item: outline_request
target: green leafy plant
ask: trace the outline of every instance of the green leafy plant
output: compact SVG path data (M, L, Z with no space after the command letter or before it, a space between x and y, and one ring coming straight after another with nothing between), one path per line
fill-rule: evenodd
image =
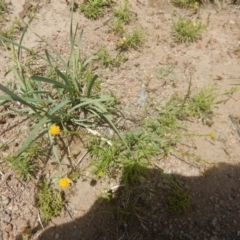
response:
M38 162L39 160L44 161L47 156L47 154L46 150L44 146L44 141L41 141L41 143L35 143L24 152L19 159L19 161L15 161L16 156L10 156L6 157L3 159L11 168L15 170L18 175L22 180L26 180L28 181L32 179L36 176L38 169Z
M126 61L128 59L122 54L118 54L115 58L110 55L107 50L106 47L102 47L97 53L98 58L100 62L104 67L108 67L110 68L114 67L118 67L120 66L122 62Z
M109 33L110 32L111 32L117 35L122 36L125 34L126 30L125 24L120 20L119 19L115 19L113 22L113 23L110 27Z
M176 76L174 74L174 67L170 65L166 65L168 66L162 68L158 68L156 72L157 72L157 77L168 81L175 82L176 80Z
M190 196L189 192L180 188L179 189L175 189L172 193L171 196L169 196L167 200L169 207L170 211L174 213L180 213L185 212L190 205Z
M17 174L22 180L26 180L28 181L32 179L33 179L35 173L37 168L33 161L28 157L28 152L24 153L26 154L23 154L19 160L20 161L15 161L15 156L9 156L4 158L3 160L7 162L7 163Z
M81 4L79 6L80 10L83 12L86 17L92 19L96 19L102 16L104 12L104 8L108 6L110 6L113 1L111 0L86 0Z
M3 19L5 14L5 12L7 8L7 6L4 0L0 0L0 19Z
M16 34L20 32L23 29L21 21L17 18L15 18L15 19L10 26L6 29L0 30L0 35L2 35L2 36L11 40L13 40L16 36ZM4 41L1 40L0 43L2 45L4 45Z
M179 7L184 8L193 8L197 10L199 6L200 2L201 1L196 0L198 1L194 0L172 0L173 4Z
M217 104L216 100L219 95L217 91L218 89L216 85L212 85L214 86L206 87L205 87L202 89L197 93L190 98L188 103L186 107L187 112L191 115L197 117L201 116L203 114L210 113L212 110L213 106Z
M46 44L48 48L43 56L28 48L22 45L22 41L26 31L27 27L24 30L19 44L10 40L3 36L0 37L4 41L18 47L13 52L15 64L11 70L18 82L12 89L0 84L0 90L6 94L1 96L0 95L1 105L11 104L6 113L14 112L33 119L33 126L30 133L22 146L16 155L16 161L20 158L22 153L36 141L41 138L46 134L48 134L53 153L59 163L59 159L52 135L49 131L51 125L57 125L62 130L66 132L70 130L69 126L93 127L100 124L104 119L116 132L121 137L117 129L111 119L111 113L115 99L110 96L101 96L98 91L94 91L94 86L98 79L98 76L89 72L88 66L94 57L86 59L81 59L80 51L83 31L77 38L77 25L74 33L71 24L70 31L70 51L68 59L65 61L52 45L39 36L40 39ZM43 76L35 75L30 77L26 75L22 67L22 61L21 54L24 49L31 54L36 55L45 62L50 69L54 72L56 77L54 79ZM13 102L17 102L21 104L20 108L14 108Z
M45 180L39 184L39 186L37 196L37 205L41 214L46 222L51 220L53 218L60 214L65 204L65 202L63 196L61 192L51 187L51 185Z
M129 8L129 1L127 0L124 1L124 5L125 6L114 9L114 12L115 18L122 22L122 23L127 24L130 22L130 12L128 6Z
M193 22L192 20L181 17L180 17L178 21L173 24L173 27L172 32L174 40L179 43L189 42L193 42L201 38L202 31L203 32L206 28L207 27L200 22Z
M127 50L131 48L133 48L137 49L138 47L142 45L144 38L144 34L143 29L137 28L132 32L133 33L127 35L119 40L116 46L122 50Z

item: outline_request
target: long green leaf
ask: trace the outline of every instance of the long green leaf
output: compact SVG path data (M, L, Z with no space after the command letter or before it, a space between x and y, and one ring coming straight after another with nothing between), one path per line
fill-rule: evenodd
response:
M88 98L90 97L92 88L95 82L98 78L98 75L95 75L88 84L86 89L87 93L88 94L86 94Z
M24 100L24 99L15 94L10 90L4 86L0 83L0 90L1 90L7 94L9 96L10 96L13 101L17 101L25 105L30 107L37 115L39 113L35 110L37 109L40 110L42 109L40 109ZM4 98L3 100L5 100Z
M78 88L76 89L77 88L73 89L72 86L72 84L71 83L65 75L57 68L55 68L55 70L59 77L62 78L66 85L65 86L66 90L67 89L73 98L74 94L74 90L77 90L79 93L79 89Z
M46 117L43 117L34 127L32 131L28 136L24 143L20 149L17 154L17 158L18 157L29 147L29 144L33 141L31 140L35 138L34 137L43 125L45 124L50 120ZM46 134L46 131L45 129L42 133L45 132Z
M60 109L67 104L71 102L71 100L67 100L63 101L54 107L48 114L49 115L51 115Z
M48 133L51 146L52 151L59 165L61 164L58 156L56 147L55 147L53 138L51 134L49 133Z
M30 19L24 28L20 39L19 45L22 46L22 42L25 35L29 26L34 18L33 16L31 19L30 17ZM18 54L18 59L20 59L20 56L22 47L18 47L18 52L17 56Z
M44 100L32 98L20 98L24 101L19 101L20 102L25 105L29 106L29 107L38 109L39 110L43 110L33 105L29 105L25 104L25 102L29 102L44 103L52 103L55 101L48 100ZM18 101L16 98L11 97L13 96L6 96L2 95L4 96L0 96L0 100L14 101ZM1 90L1 85L0 88Z
M110 116L107 111L102 105L98 103L94 103L94 104L96 107L97 108L92 107L92 109L94 108L100 115L101 116L102 116L117 134L124 144L128 150L129 152L129 153L133 154L132 153L128 145L124 139L121 135L114 123L112 121L110 117Z
M73 78L72 73L69 68L67 63L66 62L61 56L57 50L48 42L44 39L38 35L36 33L36 37L37 35L39 39L40 38L44 43L46 43L47 46L52 50L59 60L64 66L67 72L70 76L72 78Z
M43 77L35 75L34 75L30 78L35 81L45 82L53 85L59 88L67 89L65 88L67 87L63 84L59 82L58 81Z
M12 44L16 46L26 50L31 53L34 53L32 50L26 47L11 40L1 35L0 34L0 39L1 39L7 42L8 43ZM41 55L36 54L39 56Z
M113 100L113 97L102 97L104 98L95 99L83 98L81 99L82 103L76 105L67 112L69 113L73 111L78 108L88 105L90 105L94 103L100 102L104 102Z

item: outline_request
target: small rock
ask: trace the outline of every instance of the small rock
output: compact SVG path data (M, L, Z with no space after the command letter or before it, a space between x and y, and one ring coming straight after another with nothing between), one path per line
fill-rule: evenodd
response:
M3 239L9 239L9 234L8 233L4 231L3 234Z
M234 20L230 20L229 23L233 25L235 25L236 22Z
M13 212L15 212L19 210L19 207L16 205L14 205L14 207L12 209Z
M12 231L13 227L13 225L12 224L8 224L5 228L4 230L9 233Z
M3 196L1 198L1 205L5 207L6 206L10 203L11 199L9 197Z
M240 230L237 231L237 235L239 238L240 234Z
M3 221L8 223L11 222L11 218L12 219L10 215L5 212L1 212L3 213L0 213L0 219Z
M59 239L60 235L57 233L55 236L55 238L56 240Z
M212 227L216 227L218 219L215 217L211 220L210 226L211 225Z
M14 235L12 233L11 235L10 233L9 238L8 240L15 240L16 239Z

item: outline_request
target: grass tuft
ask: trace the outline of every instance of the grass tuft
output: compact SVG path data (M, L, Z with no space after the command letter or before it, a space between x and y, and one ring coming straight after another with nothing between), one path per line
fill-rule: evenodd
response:
M104 8L109 6L114 2L111 0L86 0L81 4L79 6L80 9L86 17L90 19L96 19L102 16L104 12Z
M200 22L196 22L196 23L189 19L186 19L182 17L180 17L178 21L174 23L172 31L173 37L175 41L179 43L192 42L199 40L201 37L202 32L206 29L206 26L204 25Z
M118 54L115 58L110 55L106 48L107 47L101 47L97 53L98 58L101 64L105 67L111 68L116 67L120 67L121 63L127 61L127 58L122 54Z
M57 190L52 188L49 183L45 180L43 182L39 184L39 187L37 195L37 205L41 214L46 222L50 221L53 218L59 215L61 212L64 206L65 202L63 198L62 193Z
M136 28L132 33L127 35L119 40L117 44L117 47L122 50L126 50L131 49L131 48L136 49L142 45L144 38L144 33L143 29L139 28Z

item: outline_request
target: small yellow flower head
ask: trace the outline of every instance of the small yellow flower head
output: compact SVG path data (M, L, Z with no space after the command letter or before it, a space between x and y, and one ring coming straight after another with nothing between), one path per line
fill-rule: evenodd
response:
M60 127L54 124L52 125L51 125L49 130L51 135L55 136L60 134Z
M101 171L98 173L98 177L101 178L105 175L103 171Z
M69 187L69 186L71 182L71 180L67 177L63 177L65 178L61 178L59 181L59 186L64 189L65 188Z
M213 139L215 139L216 135L214 132L212 132L208 135Z

